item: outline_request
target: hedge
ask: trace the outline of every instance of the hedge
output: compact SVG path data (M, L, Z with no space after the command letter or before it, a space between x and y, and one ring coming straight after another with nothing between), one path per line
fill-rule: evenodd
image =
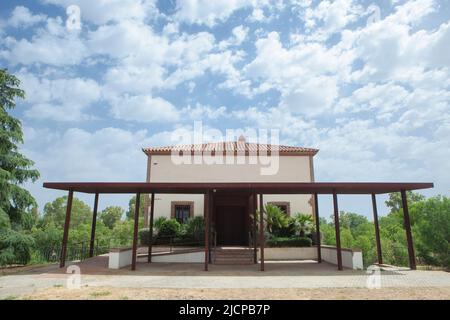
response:
M267 240L266 245L268 247L310 247L312 246L312 242L310 238L304 237L297 237L293 238L285 237L274 237L272 238Z

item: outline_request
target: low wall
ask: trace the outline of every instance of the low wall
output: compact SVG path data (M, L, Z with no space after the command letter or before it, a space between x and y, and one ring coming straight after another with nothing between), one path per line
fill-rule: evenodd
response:
M347 268L354 269L363 269L362 251L358 249L353 249L341 248L342 256L342 265ZM337 251L336 247L332 246L328 246L322 245L321 248L321 252L322 260L327 262L333 264L337 265Z
M315 247L268 247L264 249L264 256L265 260L317 260L317 248ZM260 259L260 253L258 249L258 259Z
M109 254L108 267L111 269L119 269L132 264L132 248L113 248L109 250Z
M197 252L176 253L168 254L152 255L152 262L162 262L183 263L200 263L205 261L205 255L204 251L195 251Z

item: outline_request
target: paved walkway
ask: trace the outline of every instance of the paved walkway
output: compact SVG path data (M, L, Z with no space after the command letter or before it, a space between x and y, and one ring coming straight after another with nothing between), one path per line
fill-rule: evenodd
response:
M318 264L314 261L266 263L266 272L260 272L257 265L210 265L210 271L204 272L202 264L160 263L147 264L144 259L140 259L136 271L132 271L127 268L119 270L107 270L107 257L96 257L79 264L81 275L81 285L87 285L91 287L152 288L366 288L370 286L379 286L383 288L434 287L450 287L450 274L442 271L415 271L407 270L381 271L378 277L364 271L349 270L337 271L336 266L326 263ZM60 269L56 266L52 265L0 277L0 298L31 293L41 289L59 286L66 287L72 276L66 273L66 269Z

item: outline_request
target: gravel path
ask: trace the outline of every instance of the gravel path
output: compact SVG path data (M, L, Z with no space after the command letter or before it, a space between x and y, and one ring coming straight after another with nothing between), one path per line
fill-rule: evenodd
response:
M360 289L370 292L379 291L367 289L373 287L385 290L401 290L413 294L410 289L431 288L439 288L439 294L449 299L450 281L450 274L442 271L420 271L402 270L382 271L377 275L368 274L364 271L347 270L337 271L335 266L325 263L318 264L313 262L283 263L267 263L265 272L258 271L258 266L254 265L233 266L211 265L209 272L203 272L201 264L194 264L138 263L138 271L133 272L128 269L112 270L105 269L105 260L100 257L86 261L79 265L81 273L79 284L83 289L108 288L113 291L117 288L125 288L132 291L138 289L168 289L168 296L172 289L195 290L188 294L201 295L201 290L222 290L221 296L228 290L231 295L234 291L241 292L256 289L269 292L275 296L275 289L283 290L288 289L292 291L294 297L300 297L298 289L318 289L322 293L327 292L328 288L341 289L345 288ZM77 283L77 278L66 273L66 269L61 269L53 265L6 275L0 277L0 299L19 297L27 295L31 298L34 294L55 291L49 295L57 293L71 291L66 289L70 284Z

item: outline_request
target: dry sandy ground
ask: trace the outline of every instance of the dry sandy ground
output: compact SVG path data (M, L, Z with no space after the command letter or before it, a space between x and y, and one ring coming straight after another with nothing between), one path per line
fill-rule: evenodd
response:
M138 288L88 287L84 287L70 290L62 287L54 287L35 292L32 294L19 297L10 297L13 299L34 299L38 300L53 299L77 299L86 300L104 299L108 300L147 299L175 299L179 300L186 299L255 299L259 300L270 299L305 300L314 299L343 299L374 300L386 299L391 300L397 300L409 299L416 300L431 299L450 300L450 287L438 288L387 288L377 289L353 288L332 288L310 289L299 288L279 289L181 289L155 288Z

